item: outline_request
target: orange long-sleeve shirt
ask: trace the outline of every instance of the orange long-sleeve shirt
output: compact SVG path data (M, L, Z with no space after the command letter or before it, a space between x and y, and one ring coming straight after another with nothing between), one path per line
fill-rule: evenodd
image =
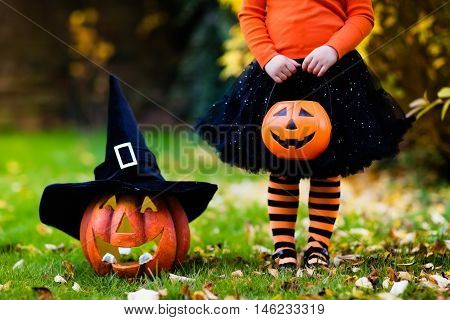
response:
M323 45L329 45L336 49L340 58L352 50L369 34L374 25L374 18L371 0L243 0L243 6L238 16L242 31L250 49L262 68L274 55L281 54L293 58L304 58L314 49Z

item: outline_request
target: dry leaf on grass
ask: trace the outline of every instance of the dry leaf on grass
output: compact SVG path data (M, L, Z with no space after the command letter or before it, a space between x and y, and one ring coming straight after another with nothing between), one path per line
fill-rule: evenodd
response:
M218 298L212 291L213 283L211 282L207 282L203 287L204 292L207 300L217 300Z
M207 300L205 293L202 291L196 291L192 293L190 298L193 300Z
M401 280L405 280L412 281L413 279L413 278L410 273L402 271L398 272L398 279Z
M239 277L243 277L243 272L240 270L235 270L237 271L233 271L231 274L231 276L235 278Z
M279 274L278 270L271 268L269 268L268 271L268 273L274 277L274 278L278 278Z
M18 269L22 267L24 262L24 259L21 259L15 263L12 268L13 270Z
M383 300L398 300L397 296L394 295L390 293L386 292L383 292L378 294L378 297Z
M179 281L185 283L193 282L195 280L192 278L190 278L169 273L169 279L173 281Z
M356 280L355 285L357 287L367 289L373 289L373 285L372 284L367 277L363 277Z
M79 284L76 282L75 281L72 287L73 290L77 292L79 292L81 288Z
M67 283L67 280L62 276L58 274L58 276L57 274L54 278L54 282L59 283Z
M428 263L424 265L424 267L427 271L431 271L434 270L434 265L432 263Z
M61 263L63 267L65 270L65 274L64 274L68 279L72 279L74 276L74 267L72 263L67 260L63 260Z
M51 290L45 287L33 287L32 289L36 296L39 300L49 300L53 299L53 296Z
M396 272L390 267L389 267L385 270L387 270L387 274L390 280L391 281L396 282L394 281L398 281L398 277Z
M354 254L351 254L347 255L339 255L335 256L333 260L333 264L337 267L344 263L353 265L354 266L360 265L362 263L362 259L360 255Z
M65 246L64 243L60 243L62 244L56 245L47 243L45 244L44 245L45 249L49 250L50 251L58 251L64 249Z
M399 296L403 294L407 287L409 282L406 280L402 280L398 282L394 282L394 283L389 293L395 296Z
M267 248L263 246L259 245L254 245L252 248L256 251L260 253L266 254L270 254L271 252L272 251Z
M379 276L379 273L377 269L373 267L372 266L372 271L367 278L368 278L368 279L372 284L376 284L375 283L377 280Z
M0 291L5 291L9 290L11 283L11 281L9 281L4 284L0 284Z
M430 277L432 278L436 281L437 285L441 288L446 288L450 285L450 281L447 279L441 276L442 275L435 274Z
M135 292L131 292L127 293L127 299L130 300L159 300L160 295L159 292L142 288L143 289L140 289Z
M385 278L382 283L382 287L385 289L388 289L390 286L390 280L389 278Z

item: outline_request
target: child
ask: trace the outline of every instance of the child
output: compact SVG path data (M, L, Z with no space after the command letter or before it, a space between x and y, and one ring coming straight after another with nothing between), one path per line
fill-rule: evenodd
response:
M268 209L275 250L274 256L279 266L295 267L297 263L294 234L298 207L299 184L300 178L310 178L309 207L310 224L308 242L304 256L305 266L311 268L330 264L328 249L340 203L340 178L357 172L369 166L373 160L394 156L398 151L398 143L411 124L393 98L381 88L378 81L370 72L360 56L354 49L372 30L374 22L371 0L245 0L239 16L241 28L250 49L256 58L237 80L227 95L212 106L208 113L196 126L201 136L216 148L222 160L252 172L267 171L271 172L268 190ZM260 131L262 121L268 108L278 101L311 100L319 102L331 117L332 133L329 147L316 159L308 161L277 159L263 146Z

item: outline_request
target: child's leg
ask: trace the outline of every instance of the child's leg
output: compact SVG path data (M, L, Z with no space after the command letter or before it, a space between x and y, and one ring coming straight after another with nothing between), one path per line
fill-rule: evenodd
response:
M278 265L295 266L296 262L295 237L294 239L296 221L299 202L299 178L278 177L271 174L270 178L268 192L268 210L270 221L270 226L272 230L275 251L275 256L279 257Z
M310 222L308 244L305 256L307 265L320 264L326 264L328 257L328 248L334 227L335 221L338 215L340 200L340 177L332 177L334 178L321 179L311 178L310 183L309 201L308 203Z

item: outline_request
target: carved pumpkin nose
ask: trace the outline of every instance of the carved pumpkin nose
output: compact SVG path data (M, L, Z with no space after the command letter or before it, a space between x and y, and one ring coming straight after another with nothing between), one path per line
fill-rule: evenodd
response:
M291 119L288 124L286 128L289 130L296 130L297 128L297 127L294 122L293 119Z
M132 227L128 218L127 215L124 214L118 228L116 232L119 233L134 233L133 227Z

